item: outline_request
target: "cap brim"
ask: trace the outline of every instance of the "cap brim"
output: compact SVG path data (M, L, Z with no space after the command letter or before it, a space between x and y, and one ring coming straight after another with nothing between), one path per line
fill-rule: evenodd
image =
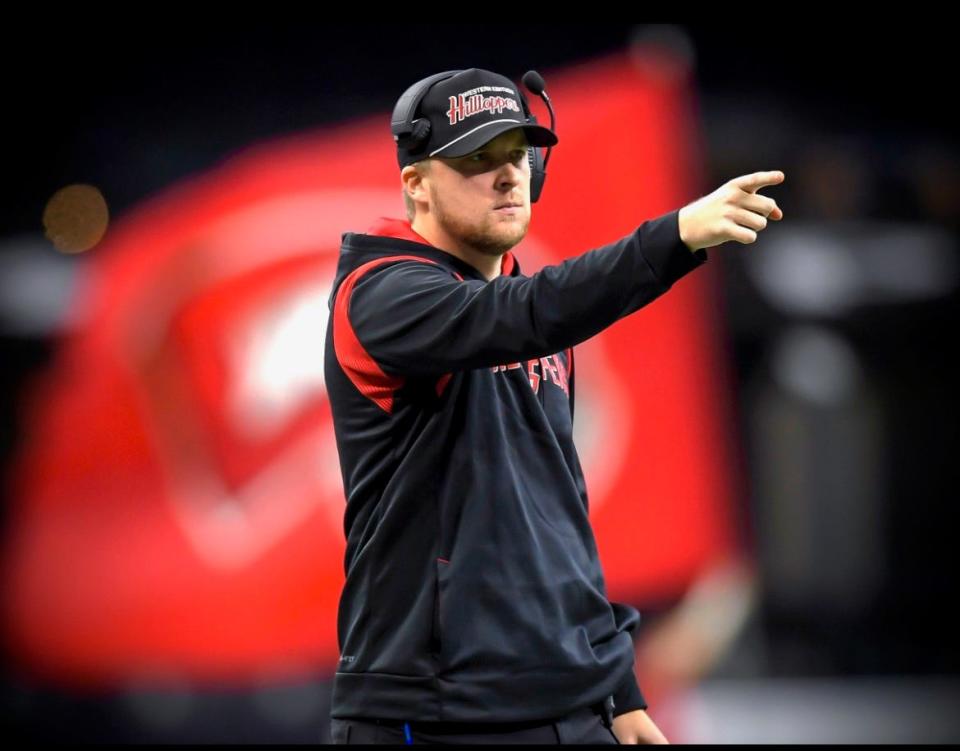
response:
M530 146L544 147L555 146L558 142L558 138L550 129L539 125L525 125L518 121L508 120L502 120L485 124L465 135L429 154L430 157L441 157L448 158L464 156L476 150L505 132L519 128L523 130L527 141Z

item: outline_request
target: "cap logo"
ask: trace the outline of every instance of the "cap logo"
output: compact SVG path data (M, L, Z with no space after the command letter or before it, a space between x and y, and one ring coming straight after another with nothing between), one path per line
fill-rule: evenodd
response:
M446 113L452 126L474 115L486 112L499 114L506 110L517 112L522 111L516 99L497 94L486 96L481 92L506 92L510 94L516 93L511 89L506 87L492 86L481 86L449 97L450 108Z

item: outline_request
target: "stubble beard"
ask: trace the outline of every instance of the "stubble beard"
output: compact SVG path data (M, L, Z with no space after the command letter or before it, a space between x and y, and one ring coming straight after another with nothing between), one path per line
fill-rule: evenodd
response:
M529 216L511 223L505 222L500 223L493 214L486 215L482 227L471 226L447 212L438 193L431 186L432 206L436 221L448 235L457 239L472 249L482 254L499 257L519 243L526 235L529 224ZM513 231L506 232L502 231L505 226ZM500 232L494 222L500 224Z

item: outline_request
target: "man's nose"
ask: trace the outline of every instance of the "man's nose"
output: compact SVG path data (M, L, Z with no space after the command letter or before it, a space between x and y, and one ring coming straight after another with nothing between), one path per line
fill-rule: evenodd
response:
M515 187L521 183L524 177L524 173L523 168L512 161L507 160L501 167L498 172L497 179L497 186L502 189Z

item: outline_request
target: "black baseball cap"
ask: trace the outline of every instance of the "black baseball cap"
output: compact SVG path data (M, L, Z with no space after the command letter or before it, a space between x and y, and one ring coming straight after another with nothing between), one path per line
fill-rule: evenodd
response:
M396 128L393 133L398 147L398 160L400 167L431 157L456 157L468 154L505 132L518 127L522 128L529 146L548 147L558 144L558 138L551 130L532 121L526 101L516 85L504 76L483 69L471 68L456 73L431 85L415 110L413 120L420 119L429 122L429 133L425 142L398 136ZM395 110L395 119L402 102L402 97ZM413 87L404 96L408 96Z

